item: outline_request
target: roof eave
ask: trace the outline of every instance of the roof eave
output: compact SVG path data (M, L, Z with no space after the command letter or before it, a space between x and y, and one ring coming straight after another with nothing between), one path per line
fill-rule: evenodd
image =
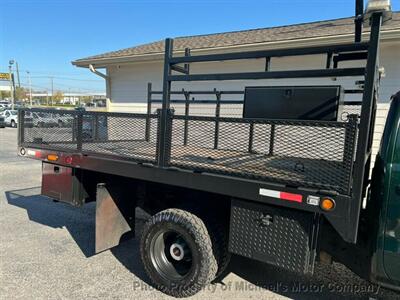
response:
M273 49L284 48L296 46L297 47L303 47L330 44L339 44L348 42L352 40L355 34L344 34L342 35L337 35L290 40L258 43L237 45L223 47L211 48L194 49L190 52L193 54L203 54L225 52L228 50L232 52L236 52L250 50L259 50L258 48L266 49L264 48ZM103 68L109 65L124 63L139 62L163 60L164 52L158 52L156 53L152 53L136 55L132 55L117 57L89 59L83 59L72 61L72 64L78 67L88 68L91 64L98 68ZM392 40L400 40L400 28L388 30L382 30L381 39L385 41ZM174 54L184 53L184 50L176 50ZM367 38L370 34L366 32L362 35Z

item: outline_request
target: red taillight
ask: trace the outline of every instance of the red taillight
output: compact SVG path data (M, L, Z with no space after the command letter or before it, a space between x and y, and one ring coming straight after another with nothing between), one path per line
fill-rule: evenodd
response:
M64 158L64 162L67 164L72 164L73 160L72 156L67 156Z

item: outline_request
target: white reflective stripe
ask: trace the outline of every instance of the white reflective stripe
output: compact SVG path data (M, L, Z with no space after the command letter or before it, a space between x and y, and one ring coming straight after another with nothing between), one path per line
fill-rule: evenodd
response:
M307 198L307 204L311 205L318 206L320 202L320 197L309 195Z
M29 155L35 156L36 152L33 150L28 150L27 153Z
M282 192L278 191L272 190L261 188L259 190L259 194L263 196L271 197L280 199L280 193Z

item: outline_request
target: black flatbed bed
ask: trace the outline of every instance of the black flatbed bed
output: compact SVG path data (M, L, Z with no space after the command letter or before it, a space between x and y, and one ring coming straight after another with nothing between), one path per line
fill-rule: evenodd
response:
M190 56L173 56L173 40L167 39L165 43L162 107L153 115L149 101L147 114L100 112L47 110L38 111L60 117L60 128L29 128L24 125L24 118L38 109L20 109L19 114L19 151L33 150L38 159L48 162L46 154L56 153L60 158L55 164L65 164L63 158L73 157L70 167L117 175L224 195L298 209L324 215L341 236L347 241L356 241L360 212L370 161L376 97L377 76L376 72L380 22L380 15L372 19L370 41L294 49L253 51L234 53ZM189 112L190 92L184 92L185 115L177 115L171 107L172 83L178 81L250 80L267 79L323 78L334 77L364 77L361 88L351 91L362 95L359 105L361 110L359 115L349 114L346 119L338 116L337 121L234 118L220 117L222 92L217 93L215 117L192 116ZM189 64L203 62L268 58L264 71L213 74L191 74ZM312 55L326 55L326 65L319 69L276 71L269 70L269 60L274 57ZM308 201L310 196L323 197L328 195L335 198L335 210L328 213ZM301 201L286 201L272 197L264 189L301 195ZM339 68L337 62L348 60L366 60L366 66L358 68Z

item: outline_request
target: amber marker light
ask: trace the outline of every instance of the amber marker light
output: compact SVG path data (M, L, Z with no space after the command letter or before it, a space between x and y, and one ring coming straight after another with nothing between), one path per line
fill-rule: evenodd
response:
M335 201L333 199L329 198L323 198L320 204L321 209L325 211L332 211L335 207Z
M54 154L48 154L47 156L47 160L50 161L57 161L58 159L58 155Z

